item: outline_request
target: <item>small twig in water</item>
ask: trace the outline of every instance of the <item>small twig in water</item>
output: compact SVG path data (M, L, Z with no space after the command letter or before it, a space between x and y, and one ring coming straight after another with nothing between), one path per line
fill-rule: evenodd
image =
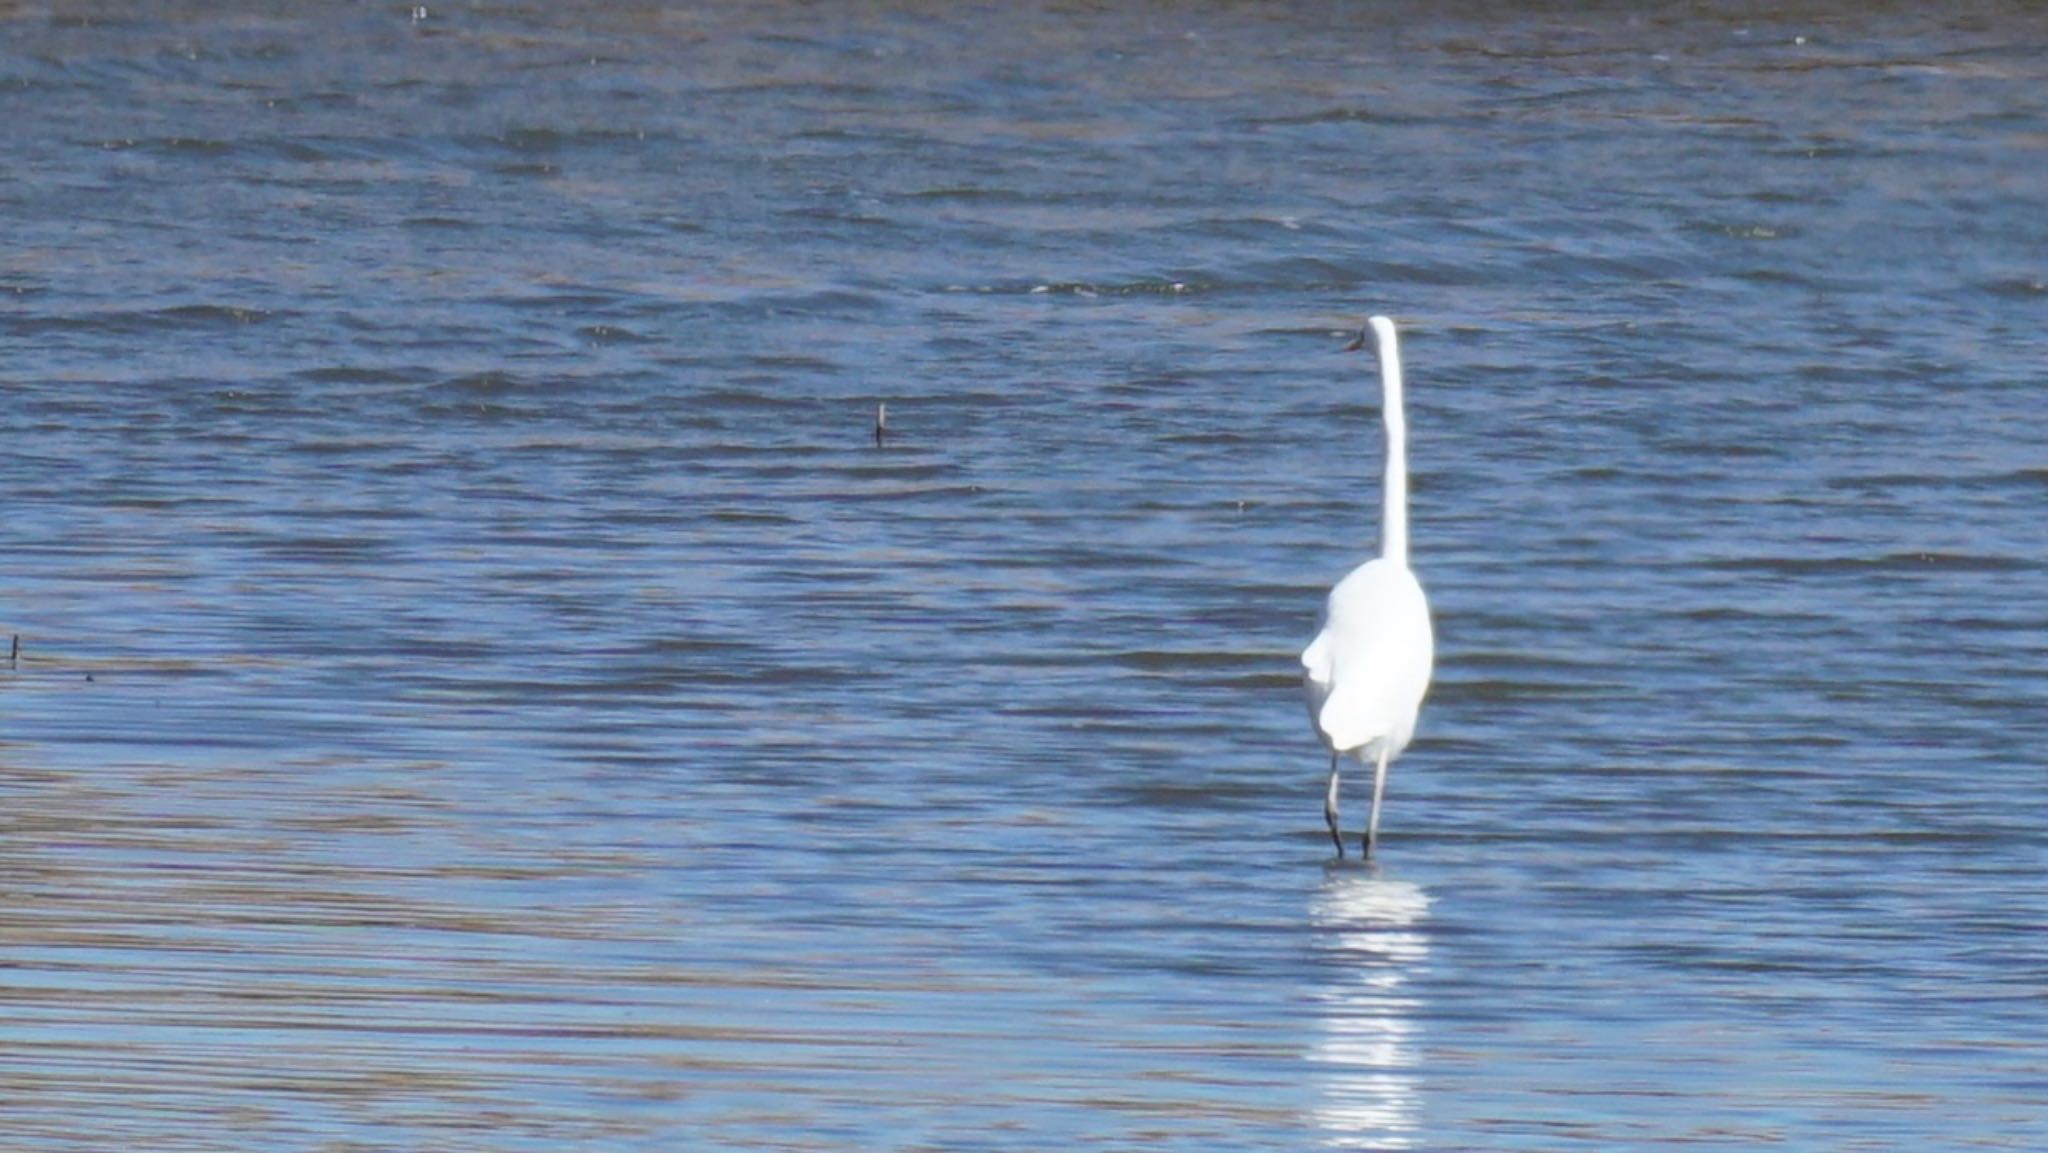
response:
M881 447L884 443L887 433L887 418L886 403L878 403L874 431L874 440L877 447Z

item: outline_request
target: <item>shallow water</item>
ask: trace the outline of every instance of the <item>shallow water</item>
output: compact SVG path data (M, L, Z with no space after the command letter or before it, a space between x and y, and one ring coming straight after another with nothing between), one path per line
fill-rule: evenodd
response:
M2048 801L2044 801L2048 302L2048 17L2002 5L1730 19L1681 8L1636 15L1265 5L824 9L713 4L685 11L434 5L223 16L209 8L0 10L6 248L0 268L0 627L23 651L0 675L0 1071L10 1148L535 1149L1499 1149L1660 1146L2037 1148L2048 1138ZM1393 772L1378 869L1332 863L1295 664L1324 588L1373 548L1380 444L1371 367L1335 350L1371 310L1407 327L1416 565L1437 609L1438 672L1417 742Z

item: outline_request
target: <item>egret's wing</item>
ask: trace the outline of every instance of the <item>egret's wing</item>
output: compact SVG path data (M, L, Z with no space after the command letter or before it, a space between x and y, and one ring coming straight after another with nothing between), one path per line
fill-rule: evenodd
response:
M1326 603L1315 622L1315 638L1300 654L1300 693L1305 704L1309 704L1309 723L1319 735L1323 735L1323 702L1329 699L1329 687L1337 676L1335 641L1329 634L1329 607Z
M1318 726L1332 747L1340 751L1361 749L1392 734L1399 723L1400 705L1394 701L1388 678L1368 667L1354 671L1347 670L1342 681L1333 687L1324 699L1316 717Z
M1325 686L1329 685L1332 679L1331 636L1327 630L1320 632L1301 654L1301 661L1306 679Z
M1383 741L1404 746L1412 732L1417 711L1431 675L1433 643L1426 601L1417 582L1404 568L1376 560L1354 571L1331 593L1327 624L1318 638L1327 680L1315 714L1317 726L1334 749L1349 752Z

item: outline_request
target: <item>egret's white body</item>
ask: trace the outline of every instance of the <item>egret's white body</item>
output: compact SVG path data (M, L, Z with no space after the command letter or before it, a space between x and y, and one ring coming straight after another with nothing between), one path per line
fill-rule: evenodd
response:
M1354 568L1330 592L1317 635L1302 654L1305 691L1312 721L1331 758L1324 814L1340 857L1344 854L1338 816L1339 758L1350 755L1375 768L1373 799L1364 846L1365 856L1373 856L1388 764L1411 742L1433 669L1433 634L1426 595L1408 564L1406 434L1402 373L1396 331L1390 319L1375 315L1368 324L1381 365L1386 446L1381 555ZM1351 347L1363 347L1366 335Z

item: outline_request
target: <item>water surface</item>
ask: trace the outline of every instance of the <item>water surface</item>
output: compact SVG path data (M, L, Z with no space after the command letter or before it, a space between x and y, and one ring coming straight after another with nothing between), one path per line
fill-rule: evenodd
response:
M2048 1136L2044 607L2048 339L2048 19L2002 4L1755 16L1212 5L712 6L42 9L0 12L0 220L0 630L24 645L0 679L0 1076L10 1148L537 1149L1540 1149L1581 1146L2037 1148ZM1416 565L1437 609L1438 673L1418 740L1393 773L1378 869L1331 863L1295 662L1326 587L1374 548L1380 443L1371 366L1336 350L1376 310L1407 330Z

